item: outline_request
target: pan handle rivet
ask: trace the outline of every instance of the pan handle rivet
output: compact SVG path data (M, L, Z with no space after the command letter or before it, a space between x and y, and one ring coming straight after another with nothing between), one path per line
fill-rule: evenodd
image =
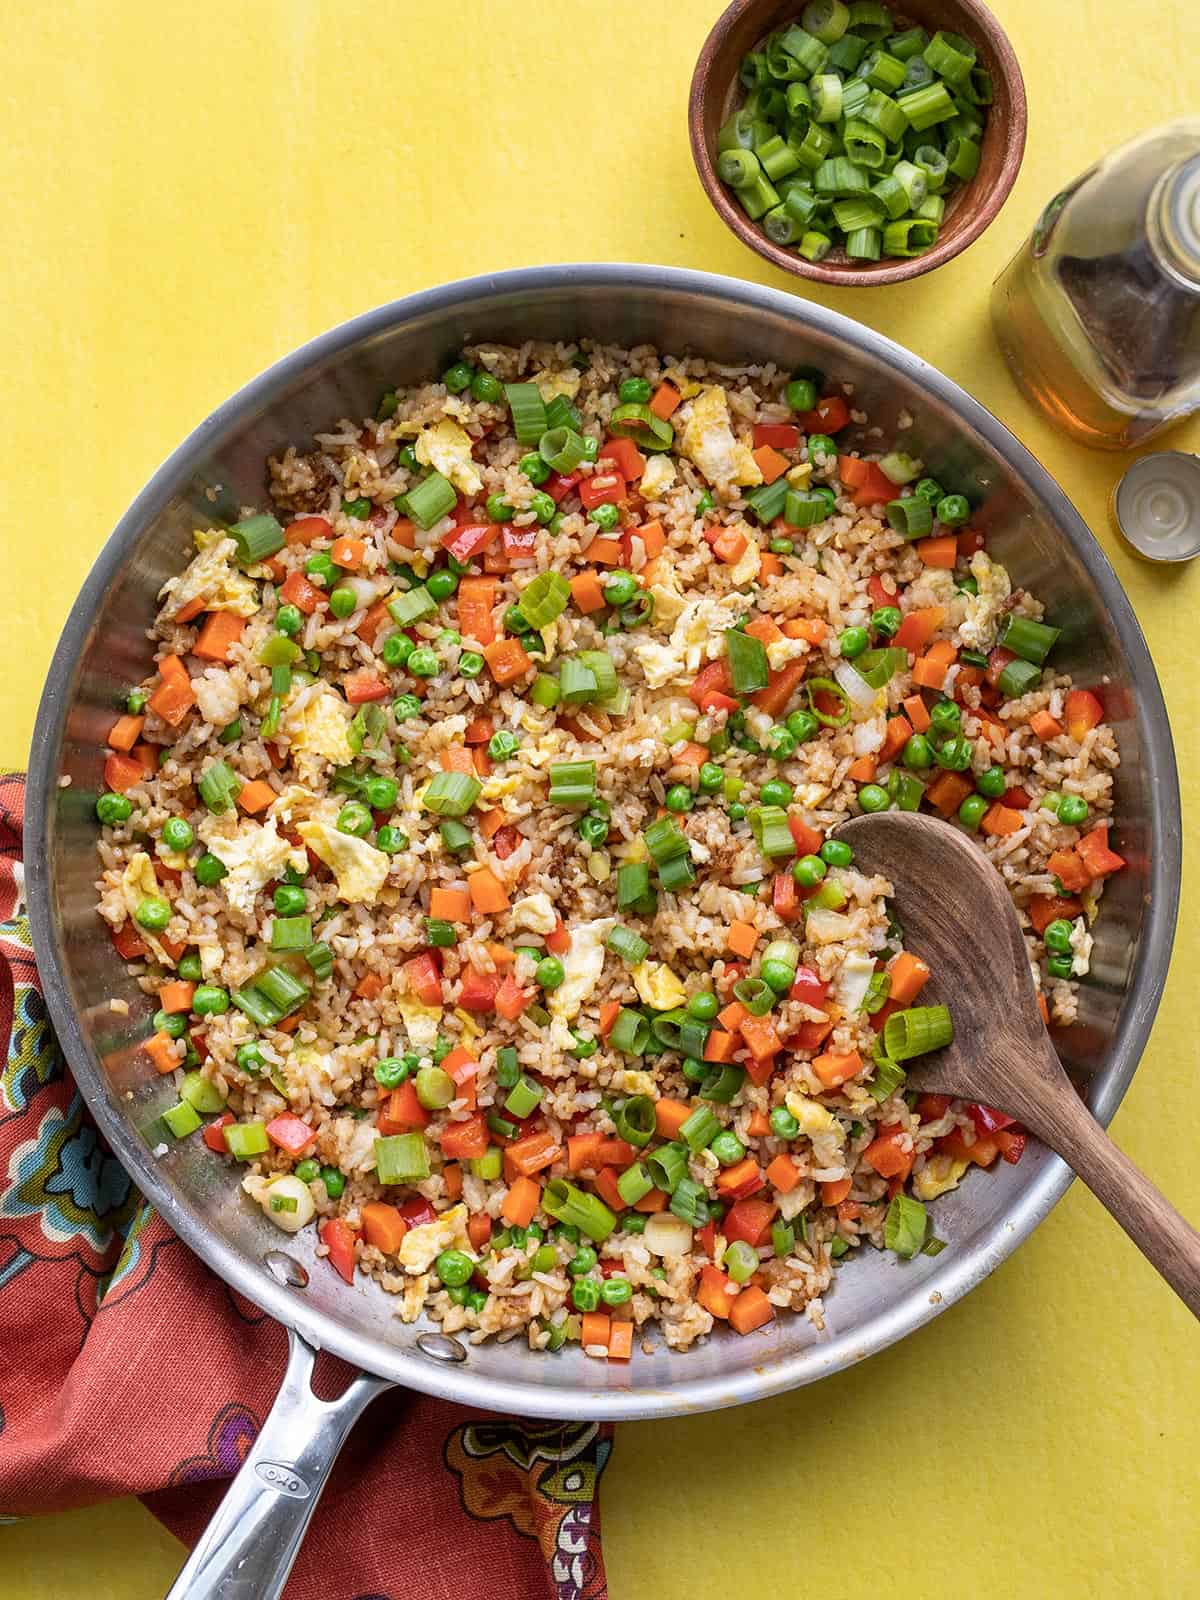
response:
M266 1253L262 1262L271 1275L282 1285L301 1288L308 1287L309 1275L305 1267L286 1252L275 1249Z
M417 1348L424 1354L443 1363L462 1363L468 1359L468 1351L458 1339L439 1333L427 1332L420 1335L416 1340Z

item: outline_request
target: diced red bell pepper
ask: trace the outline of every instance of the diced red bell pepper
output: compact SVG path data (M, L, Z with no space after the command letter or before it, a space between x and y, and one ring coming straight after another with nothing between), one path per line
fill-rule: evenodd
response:
M499 860L505 860L518 848L521 838L519 830L511 825L503 825L495 834L492 841L492 850Z
M1108 847L1108 823L1102 823L1081 838L1076 845L1076 851L1093 879L1105 877L1126 867L1126 860Z
M881 578L874 574L868 581L868 594L877 608L886 607L898 607L899 594L888 591L884 586Z
M753 432L753 443L755 448L766 446L780 450L794 449L798 447L800 438L800 428L793 424L762 424L755 425Z
M1067 732L1077 742L1082 742L1088 732L1097 726L1103 719L1104 711L1101 701L1092 691L1074 688L1066 696L1064 702L1064 720Z
M799 423L809 433L815 432L836 433L850 421L850 411L844 400L839 396L825 396L818 400L816 407L811 411L800 414Z
M1011 1116L980 1103L972 1103L967 1106L968 1112L980 1133L991 1134L1011 1126L1016 1121Z
M504 555L510 563L522 561L535 561L536 554L537 526L533 525L518 527L506 523L501 526L501 547Z
M125 961L132 961L146 955L148 948L142 939L134 922L130 918L118 929L111 932L110 937L116 951Z
M796 1033L792 1037L795 1042L793 1048L803 1050L816 1050L826 1041L833 1029L832 1019L821 1022L807 1020L800 1023Z
M729 1242L742 1240L756 1247L765 1242L777 1208L773 1202L751 1198L737 1200L729 1209L721 1224L721 1231Z
M442 537L441 542L443 548L460 563L467 564L490 547L499 534L501 525L491 522L469 522L456 527Z
M556 505L561 503L579 484L581 477L579 471L564 475L553 471L550 476L541 486L544 492L550 495Z
M788 812L788 824L798 855L818 854L825 837L816 829L807 824L797 812Z
M793 984L789 992L789 998L816 1007L823 1006L827 997L829 984L821 980L816 970L805 965L797 967Z
M1032 804L1032 798L1022 785L1014 785L1007 789L1002 797L1002 805L1020 811L1028 809Z
M775 914L784 922L794 922L800 914L798 889L794 879L790 873L779 873L774 876L772 886L772 903Z
M311 615L325 600L325 593L310 582L304 574L297 569L290 572L279 592L280 601L294 605L305 615Z
M906 1179L912 1167L915 1156L913 1149L903 1147L903 1130L899 1124L890 1124L879 1129L877 1136L863 1152L863 1158L881 1177Z
M701 670L693 681L687 692L690 699L701 709L709 709L706 702L711 694L716 693L728 696L732 688L728 664L725 657L712 662Z
M485 1155L489 1144L489 1134L483 1114L479 1113L464 1120L450 1123L442 1130L439 1141L443 1156L448 1160L459 1160L476 1159Z
M951 1097L942 1094L924 1093L918 1099L916 1105L917 1114L922 1121L937 1121L945 1115L951 1103Z
M1027 1144L1027 1136L1024 1131L1015 1128L998 1130L993 1136L1000 1150L1002 1159L1009 1164L1018 1164Z
M626 497L627 491L625 480L618 471L597 471L587 478L582 480L579 485L579 495L586 511L605 503L617 504Z
M599 471L603 471L605 462L610 463L612 468L627 482L639 480L646 469L646 460L632 440L628 438L608 438L599 451L597 466Z
M969 1146L964 1139L961 1130L956 1128L936 1141L936 1149L948 1154L954 1159L985 1167L993 1165L1000 1152L999 1140L1005 1129L995 1134L977 1133L974 1141Z
M972 555L984 549L986 544L986 536L978 530L964 528L959 530L957 537L957 550L960 557L969 560Z
M498 991L501 985L501 978L496 974L482 974L469 966L464 974L458 1003L463 1009L473 1012L488 1012L495 1009Z
M714 1253L717 1228L715 1221L709 1221L696 1233L695 1237L701 1251L712 1259Z
M279 1148L296 1157L316 1139L316 1131L300 1118L291 1113L282 1113L267 1124L265 1129L268 1139Z
M532 993L522 988L510 974L506 974L498 989L495 1000L495 1009L502 1018L509 1021L516 1021L532 1001Z
M430 1123L430 1114L419 1102L413 1080L408 1079L388 1095L377 1116L377 1127L381 1137L423 1129Z
M429 1201L422 1196L415 1194L398 1207L401 1215L410 1229L436 1220L436 1214Z
M347 701L351 706L377 701L388 697L391 691L388 683L369 668L364 668L349 674L343 682Z
M354 1279L356 1234L343 1218L328 1218L321 1223L319 1231L321 1242L328 1249L328 1261L347 1283L352 1283Z
M427 951L406 961L404 967L410 989L423 1004L432 1006L442 1004L443 1000L441 972L436 959L431 952Z
M203 1142L210 1150L222 1155L228 1154L228 1148L225 1141L223 1130L235 1120L231 1112L225 1112L205 1126L202 1135Z
M988 652L988 666L986 670L986 677L988 684L994 687L998 685L999 679L1006 667L1013 661L1017 659L1016 654L1002 646L995 646Z

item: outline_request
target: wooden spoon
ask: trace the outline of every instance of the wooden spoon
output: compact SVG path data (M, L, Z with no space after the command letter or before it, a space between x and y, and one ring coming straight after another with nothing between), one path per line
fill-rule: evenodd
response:
M921 814L895 811L853 818L837 832L853 848L858 869L890 879L907 947L927 962L933 972L919 1003L944 1003L951 1009L955 1036L950 1046L912 1064L908 1085L924 1092L939 1092L991 1106L1012 1116L1057 1153L1087 1185L1194 1314L1200 1318L1200 1237L1126 1156L1114 1146L1086 1108L1061 1065L1040 1015L1022 928L1004 880L965 834L945 822Z

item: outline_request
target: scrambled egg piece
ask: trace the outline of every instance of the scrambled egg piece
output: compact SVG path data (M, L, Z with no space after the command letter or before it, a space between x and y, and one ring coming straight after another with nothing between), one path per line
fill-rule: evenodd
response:
M439 1215L434 1221L409 1229L401 1242L398 1253L399 1262L408 1272L419 1273L427 1271L443 1250L454 1248L476 1257L467 1233L467 1207L460 1202Z
M686 605L685 596L678 586L674 565L660 557L655 582L648 589L654 600L653 623L670 628L678 619Z
M734 626L744 601L736 594L722 601L706 594L686 602L676 621L668 645L648 642L634 646L634 653L641 665L649 687L656 689L673 682L688 682L706 660L715 657L724 647L724 632Z
M784 636L768 643L765 648L770 668L774 671L778 671L789 662L807 654L810 648L804 640Z
M797 488L807 488L813 469L813 464L809 462L801 462L790 467L786 474L787 481Z
M656 1081L653 1074L645 1070L625 1068L615 1075L615 1086L626 1095L645 1095L656 1099L658 1092Z
M274 817L261 824L247 820L240 822L232 834L221 833L218 819L200 825L200 834L209 851L225 864L227 874L220 882L230 906L247 916L253 915L255 898L266 884L279 876L290 865L302 871L307 870L307 859L303 850L295 847L279 835Z
M752 534L748 539L746 550L730 570L730 577L735 587L742 587L754 581L761 569L761 549Z
M1074 976L1080 977L1086 975L1090 968L1090 960L1095 940L1088 930L1086 920L1082 916L1074 919L1070 941L1072 953L1072 971Z
M558 635L558 621L553 621L539 631L544 647L544 659L548 662L554 658L556 652Z
M970 1164L966 1161L952 1158L947 1153L937 1153L930 1157L921 1171L913 1175L912 1184L914 1195L922 1201L931 1201L957 1187Z
M570 1020L576 1016L594 989L602 973L605 956L605 940L616 924L616 917L606 917L581 924L572 930L571 947L562 959L565 974L563 983L548 995L547 1005L552 1014Z
M642 961L632 969L630 975L639 995L645 1004L658 1011L667 1011L686 1005L687 991L676 975L666 964Z
M834 997L845 1013L851 1016L860 1009L866 997L875 969L875 960L867 955L855 952L847 954L834 987Z
M478 494L482 487L482 479L472 459L472 440L462 427L450 418L446 418L424 429L417 437L415 451L418 461L442 473L455 487L468 496Z
M136 908L144 897L162 898L162 891L155 876L153 864L148 854L139 850L132 855L121 878L120 888L122 897L130 918L134 919ZM153 934L135 922L139 935L161 963L174 967L174 962L170 960L160 942Z
M304 841L335 874L340 898L348 903L373 902L386 879L389 867L388 857L365 840L343 833L327 822L312 819L299 823L297 830Z
M964 595L966 603L966 616L959 630L959 639L962 646L970 649L992 644L1001 609L1011 592L1009 578L1004 568L991 561L985 551L977 551L969 564L978 585L978 595Z
M676 481L677 470L671 457L665 453L650 455L640 482L639 491L644 500L648 501L660 498Z
M785 1095L785 1105L800 1125L800 1133L810 1138L821 1135L834 1134L838 1136L838 1142L844 1141L844 1129L830 1111L818 1102L794 1089Z
M242 617L250 617L260 609L257 588L252 579L234 568L237 551L236 544L219 529L196 530L193 537L199 553L182 573L169 580L160 591L160 598L171 596L174 610L179 610L192 601L203 598L206 611L223 610Z
M517 900L512 907L512 916L516 926L536 933L547 934L552 933L557 923L557 917L551 900L545 892L537 892Z
M582 381L582 372L569 366L557 371L542 370L535 375L532 381L536 383L543 400L547 404L559 394L570 400L574 400Z
M693 403L678 446L680 452L692 461L710 484L751 486L763 483L762 474L748 447L737 440L732 430L726 392L720 385L704 386Z
M289 736L293 750L312 753L337 766L352 764L355 754L350 744L348 731L351 714L349 706L335 690L323 684L299 708L290 703L284 706L280 729Z
M288 823L295 816L309 815L329 804L311 789L299 784L293 784L287 786L270 806L267 813L268 818L277 820L282 823Z
M417 1052L425 1053L432 1049L436 1043L443 1012L440 1007L428 1006L410 995L398 998L398 1004L404 1020L410 1043Z

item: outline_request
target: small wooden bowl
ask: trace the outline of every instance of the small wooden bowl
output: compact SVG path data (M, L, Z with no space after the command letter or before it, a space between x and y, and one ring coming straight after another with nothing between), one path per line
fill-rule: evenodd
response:
M1013 48L993 14L978 0L905 0L894 7L898 25L922 25L931 33L941 28L962 34L976 45L980 64L992 74L995 102L989 107L978 173L968 184L957 186L949 197L937 244L920 257L851 263L838 246L821 263L809 263L793 249L775 244L742 210L716 173L716 142L719 129L745 97L738 75L743 56L771 33L800 17L804 0L734 0L717 20L700 53L691 84L688 116L693 157L703 187L722 220L744 243L781 270L826 284L866 286L895 283L924 274L956 256L979 236L1002 208L1019 170L1026 140L1027 110L1023 79Z

